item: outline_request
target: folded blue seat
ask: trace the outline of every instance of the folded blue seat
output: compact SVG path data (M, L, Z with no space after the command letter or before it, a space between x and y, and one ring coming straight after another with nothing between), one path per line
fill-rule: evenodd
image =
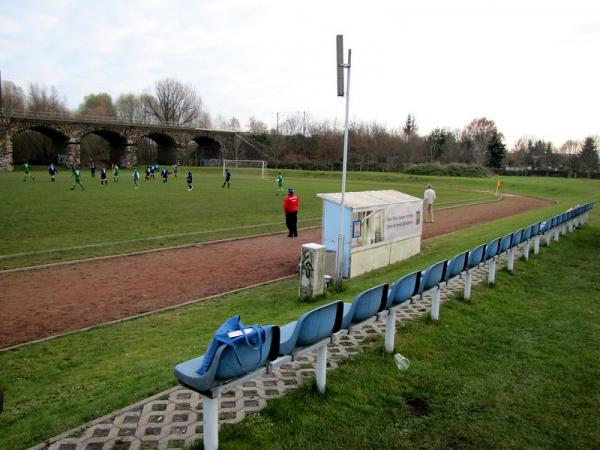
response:
M296 321L286 324L280 328L280 337L279 354L280 356L291 354L297 347L305 347L316 343L330 336L341 329L344 305L343 301L337 301L314 309L304 314Z
M223 344L218 347L211 363L205 373L199 375L198 371L202 365L205 355L186 361L177 365L174 370L175 377L184 385L200 392L208 391L217 385L252 372L256 370L277 357L279 350L279 326L269 326L262 327L264 334L261 339L248 342L244 340L236 342L235 348L228 345ZM250 339L257 331L249 328L247 332Z
M343 319L341 329L347 329L352 325L358 323L375 316L379 312L383 310L386 304L387 300L388 284L383 284L367 290L355 296L352 303L344 303Z

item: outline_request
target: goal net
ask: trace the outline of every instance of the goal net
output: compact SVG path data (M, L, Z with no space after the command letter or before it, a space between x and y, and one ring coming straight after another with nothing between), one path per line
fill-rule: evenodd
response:
M227 168L233 176L237 177L242 176L255 177L259 177L266 180L267 174L267 163L263 160L223 160L223 175L225 175Z

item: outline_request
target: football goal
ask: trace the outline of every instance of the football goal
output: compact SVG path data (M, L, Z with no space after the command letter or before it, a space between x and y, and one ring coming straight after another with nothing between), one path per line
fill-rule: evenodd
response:
M227 168L231 172L233 176L243 176L260 177L265 180L267 176L267 163L263 160L227 160L223 159L223 175L225 175Z

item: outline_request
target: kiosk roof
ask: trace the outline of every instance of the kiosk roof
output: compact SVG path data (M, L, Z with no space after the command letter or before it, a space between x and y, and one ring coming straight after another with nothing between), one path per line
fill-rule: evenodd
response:
M353 209L359 209L396 204L411 202L421 202L422 199L394 190L382 190L378 191L345 192L344 206ZM331 202L341 204L341 193L318 193L318 197Z

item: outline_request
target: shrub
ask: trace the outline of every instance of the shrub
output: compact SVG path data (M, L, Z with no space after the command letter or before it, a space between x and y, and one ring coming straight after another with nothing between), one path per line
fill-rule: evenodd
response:
M463 177L486 177L491 176L491 172L486 167L479 165L455 164L442 165L438 164L424 163L426 164L418 164L404 170L405 173L417 175L437 175Z

